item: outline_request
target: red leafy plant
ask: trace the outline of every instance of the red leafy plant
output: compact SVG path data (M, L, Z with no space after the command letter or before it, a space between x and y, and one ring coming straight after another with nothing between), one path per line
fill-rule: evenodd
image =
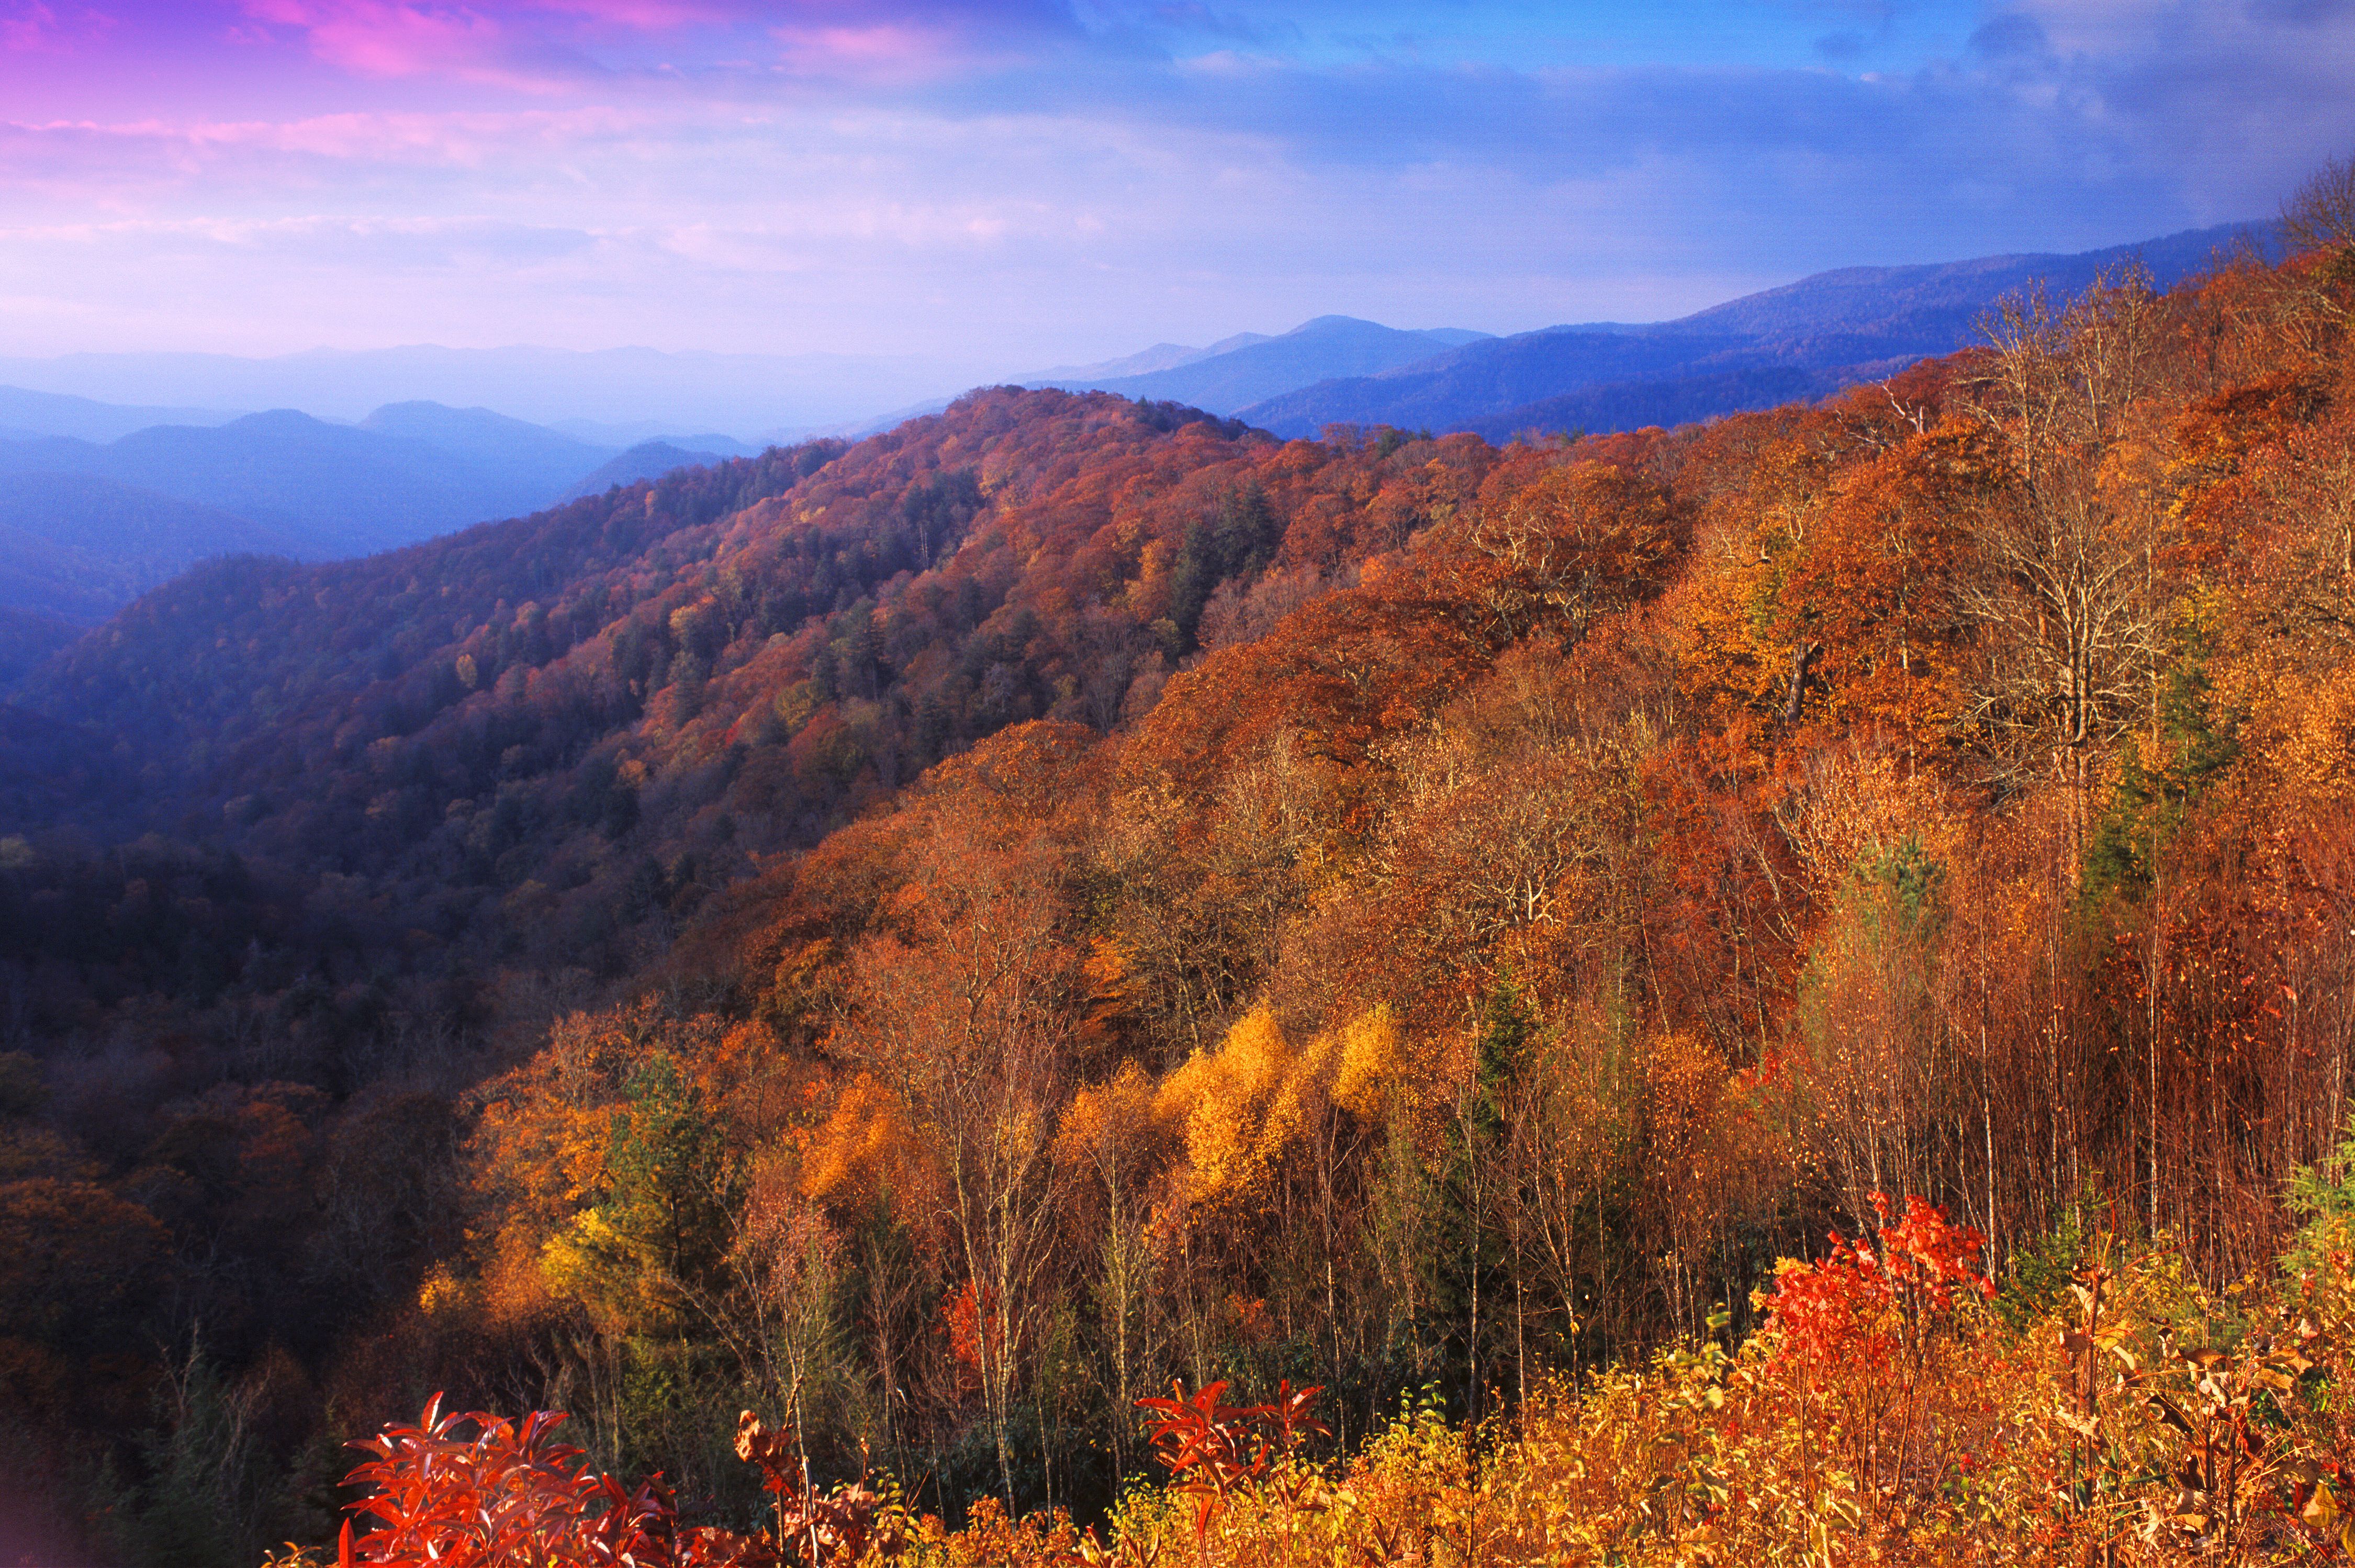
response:
M1943 1211L1916 1196L1906 1199L1904 1215L1892 1222L1887 1195L1876 1192L1870 1197L1877 1217L1880 1246L1832 1234L1830 1254L1813 1264L1786 1259L1778 1266L1774 1289L1767 1303L1784 1356L1803 1360L1817 1370L1860 1363L1878 1369L1913 1348L1953 1308L1957 1294L1993 1296L1993 1286L1977 1266L1985 1242L1977 1231L1949 1223Z
M413 1426L394 1425L353 1445L376 1455L349 1473L348 1484L372 1488L369 1496L349 1507L357 1520L373 1520L373 1527L357 1533L347 1520L338 1540L337 1568L491 1568L520 1563L559 1568L771 1568L779 1559L768 1543L712 1528L680 1528L675 1505L656 1477L633 1488L588 1468L582 1450L554 1441L563 1413L537 1411L517 1423L482 1413L442 1414L438 1393Z
M1188 1396L1180 1382L1172 1381L1172 1397L1139 1399L1138 1406L1160 1416L1149 1434L1158 1461L1171 1472L1173 1489L1196 1500L1196 1545L1201 1546L1215 1518L1239 1490L1280 1491L1285 1503L1312 1506L1311 1477L1286 1463L1308 1436L1330 1434L1310 1413L1321 1385L1294 1390L1287 1380L1280 1382L1274 1399L1258 1405L1234 1406L1220 1403L1229 1383L1220 1380Z
M588 1467L583 1451L554 1440L562 1413L536 1412L515 1423L485 1413L442 1413L438 1393L414 1425L394 1425L354 1445L375 1456L351 1470L346 1483L370 1494L353 1505L337 1543L336 1568L783 1568L790 1563L822 1568L860 1561L879 1537L898 1535L901 1512L862 1481L819 1493L792 1454L791 1435L770 1431L749 1411L740 1421L736 1451L763 1472L766 1488L778 1498L775 1538L681 1524L676 1505L657 1476L632 1488ZM314 1562L301 1552L284 1562Z
M1774 1334L1767 1375L1790 1396L1795 1418L1829 1441L1805 1444L1802 1452L1836 1457L1839 1469L1804 1462L1800 1486L1811 1515L1861 1529L1906 1487L1935 1486L1954 1445L1930 1441L1930 1408L1938 1381L1960 1371L1945 1364L1959 1303L1995 1293L1978 1266L1984 1238L1918 1197L1908 1197L1899 1218L1886 1194L1872 1193L1878 1243L1832 1235L1829 1255L1813 1264L1785 1259L1778 1267L1774 1291L1763 1299Z

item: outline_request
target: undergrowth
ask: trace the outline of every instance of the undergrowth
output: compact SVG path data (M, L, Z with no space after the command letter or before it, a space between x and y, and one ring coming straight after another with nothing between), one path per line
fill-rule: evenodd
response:
M1166 1481L1132 1489L1102 1526L1081 1531L1060 1514L1015 1520L986 1500L959 1530L910 1510L887 1481L815 1489L792 1462L792 1442L747 1416L739 1451L767 1476L775 1516L750 1535L682 1526L658 1484L625 1489L549 1442L548 1419L428 1418L375 1439L355 1479L375 1489L336 1552L292 1552L276 1564L538 1564L981 1567L1287 1568L1294 1564L1515 1564L2242 1563L2339 1561L2355 1551L2349 1375L2355 1368L2355 1214L2302 1189L2307 1225L2278 1271L2210 1292L2164 1243L2131 1249L2089 1241L2058 1289L1999 1293L1979 1272L1982 1239L1918 1200L1877 1205L1877 1233L1834 1243L1819 1262L1785 1262L1758 1300L1764 1327L1737 1344L1719 1336L1584 1378L1543 1385L1518 1411L1468 1429L1412 1407L1351 1455L1318 1458L1313 1391L1283 1388L1268 1404L1229 1406L1223 1383L1146 1403Z

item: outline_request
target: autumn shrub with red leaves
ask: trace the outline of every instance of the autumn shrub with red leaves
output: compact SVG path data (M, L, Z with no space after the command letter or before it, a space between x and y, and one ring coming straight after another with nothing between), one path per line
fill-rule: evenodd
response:
M2061 1297L2042 1304L2015 1289L2003 1314L1982 1309L1977 1236L1920 1200L1880 1207L1874 1232L1779 1270L1765 1329L1742 1343L1708 1341L1538 1387L1517 1413L1466 1430L1430 1409L1411 1412L1331 1463L1308 1457L1316 1390L1282 1387L1267 1403L1227 1404L1224 1382L1145 1402L1166 1484L1132 1489L1101 1527L1082 1531L1060 1509L1018 1519L986 1498L954 1529L859 1487L812 1488L793 1435L746 1417L737 1445L779 1499L775 1528L751 1536L686 1526L656 1484L626 1489L551 1439L559 1417L427 1416L373 1440L354 1481L373 1488L333 1562L342 1564L643 1568L1277 1568L1281 1564L1617 1564L1626 1568L1779 1563L2257 1565L2342 1562L2355 1555L2354 1429L2341 1391L2355 1374L2355 1222L2327 1215L2285 1275L2253 1277L2211 1296L2171 1247L2104 1240Z
M977 1388L986 1356L996 1357L1002 1351L1002 1337L996 1291L985 1285L978 1290L969 1280L950 1292L943 1303L942 1315L954 1360Z
M1765 1301L1783 1356L1819 1373L1845 1366L1886 1367L1892 1358L1918 1353L1927 1335L1952 1313L1958 1296L1993 1297L1994 1286L1977 1268L1985 1240L1976 1230L1950 1223L1942 1211L1918 1197L1908 1197L1902 1218L1891 1221L1891 1204L1884 1194L1873 1193L1870 1199L1880 1221L1878 1246L1832 1234L1829 1255L1813 1264L1786 1259L1778 1266L1774 1288Z
M1149 1433L1157 1460L1170 1472L1173 1489L1194 1501L1198 1547L1220 1511L1240 1490L1277 1491L1295 1506L1308 1499L1315 1477L1289 1463L1308 1437L1330 1434L1310 1413L1320 1386L1294 1390L1287 1380L1281 1382L1273 1401L1238 1407L1221 1403L1228 1382L1213 1381L1188 1397L1181 1384L1173 1381L1171 1397L1139 1399L1138 1406L1160 1417Z
M1763 1299L1773 1338L1764 1381L1786 1398L1793 1419L1821 1433L1826 1457L1845 1467L1838 1478L1863 1516L1889 1504L1899 1488L1937 1484L1944 1466L1944 1449L1929 1443L1933 1407L1954 1370L1946 1364L1958 1304L1993 1296L1993 1286L1977 1267L1985 1240L1918 1197L1909 1197L1897 1219L1885 1194L1871 1193L1879 1242L1832 1235L1829 1254L1811 1264L1785 1259L1778 1267L1774 1290ZM1798 1479L1811 1497L1817 1478L1811 1468Z
M681 1526L675 1504L656 1477L633 1488L588 1468L582 1450L555 1441L563 1413L537 1411L517 1423L483 1413L442 1414L438 1394L414 1425L390 1425L378 1436L354 1445L377 1456L352 1469L347 1484L371 1488L342 1530L335 1562L339 1568L777 1568L783 1560L773 1542L716 1528Z

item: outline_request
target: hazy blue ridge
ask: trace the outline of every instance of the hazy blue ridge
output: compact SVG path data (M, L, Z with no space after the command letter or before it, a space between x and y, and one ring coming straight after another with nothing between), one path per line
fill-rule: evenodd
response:
M689 450L716 452L730 457L755 456L763 449L760 443L741 441L715 432L691 432L672 424L655 421L605 422L583 419L561 419L544 427L613 454L649 441L663 441Z
M240 417L240 411L110 403L81 397L0 385L0 438L15 440L67 437L97 443L110 442L138 430L160 424L219 425Z
M292 410L250 415L220 427L159 426L138 431L105 445L60 438L0 445L0 472L89 474L238 514L286 535L297 553L310 558L345 555L391 547L489 517L527 510L548 500L545 483L495 474L427 443L319 421Z
M629 439L587 438L617 450L640 440L725 430L747 439L768 430L830 425L916 400L971 377L965 368L907 355L742 354L619 347L580 351L520 346L483 348L410 345L364 350L314 349L269 358L187 352L81 353L48 358L0 357L0 382L120 403L204 404L249 410L299 408L326 419L357 421L380 406L423 399L460 410L480 407L545 425L579 421L613 425L656 421ZM26 425L0 406L0 425Z
M391 437L420 441L545 496L552 496L578 482L582 475L617 455L619 446L589 443L544 426L504 415L485 408L453 409L436 402L418 400L381 406L361 421L359 428Z
M611 487L655 479L679 468L712 465L728 460L732 453L692 450L663 441L649 441L618 453L574 485L560 499L569 500L599 494Z
M318 560L374 553L485 521L533 513L563 498L686 465L720 461L741 443L715 436L709 446L642 448L635 456L483 408L455 409L425 400L381 406L357 424L335 424L290 409L238 417L216 425L150 424L102 442L65 434L24 432L0 440L0 603L81 624L98 622L196 562L214 556L260 553ZM110 429L154 409L22 393L11 406L0 389L0 403L92 429Z
M1177 401L1223 415L1314 381L1366 375L1425 359L1455 349L1467 339L1464 330L1407 331L1337 315L1316 318L1283 336L1241 346L1170 368L1142 375L1035 381L1027 384L1105 390L1137 399Z
M413 402L382 407L357 425L334 424L290 409L248 415L218 426L160 425L144 428L105 443L59 436L0 442L0 472L19 477L77 475L226 513L241 521L245 532L197 554L264 548L310 559L336 558L397 547L486 520L526 514L554 503L616 456L616 452L485 410ZM51 483L41 493L43 506L58 507L54 528L33 527L30 513L3 521L72 547L103 553L110 549L108 529L88 513L101 498L97 492L72 493Z
M1861 367L1828 369L1771 365L1668 379L1610 382L1519 405L1497 415L1469 421L1471 431L1499 445L1526 434L1544 435L1678 426L1739 411L1771 408L1792 402L1817 400L1857 382L1881 378L1861 373ZM1881 376L1893 373L1902 364L1877 362Z
M1564 390L1566 368L1576 367L1569 385L1669 375L1716 355L1743 350L1752 340L1730 334L1655 336L1561 327L1465 346L1385 375L1331 379L1249 406L1238 416L1284 436L1310 436L1335 422L1451 430L1466 428L1466 419L1518 406Z
M292 554L296 548L290 537L234 514L85 472L16 473L0 490L0 606L86 624L95 623L200 560L234 553Z
M2259 227L2234 223L2081 254L1992 256L1949 263L1837 270L1662 324L1561 326L1476 343L1427 359L1291 389L1235 411L1240 417L1283 436L1311 436L1331 423L1476 431L1491 436L1527 428L1607 431L1710 417L1824 392L1978 340L1981 319L2003 295L2041 284L2057 300L2077 293L2102 273L2138 257L2162 288L2206 267L2243 235L2264 236Z

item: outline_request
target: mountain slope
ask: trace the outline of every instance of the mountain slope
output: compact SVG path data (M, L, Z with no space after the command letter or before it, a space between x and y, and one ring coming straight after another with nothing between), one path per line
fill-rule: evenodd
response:
M1470 494L1494 454L1475 440L1294 454L1230 421L1103 396L999 389L854 447L827 442L696 469L365 560L313 566L251 559L207 565L147 597L34 677L21 700L54 719L97 724L132 750L150 792L145 820L91 823L91 832L128 832L150 823L223 822L243 853L376 875L453 921L507 923L503 899L531 881L549 915L517 939L573 944L614 963L639 909L625 886L645 855L689 865L685 882L722 886L756 855L806 842L939 759L1007 724L1050 714L1108 729L1149 707L1170 671L1201 649L1248 637Z
M150 757L175 757L183 746L286 745L285 767L306 768L305 744L337 751L333 731L352 716L343 705L368 696L377 720L404 733L471 690L453 663L474 628L496 620L518 627L506 660L489 664L492 678L516 656L554 657L611 618L609 575L620 571L624 603L666 572L646 556L677 529L700 527L784 488L827 453L815 446L762 464L737 462L719 471L692 471L669 483L475 528L364 560L307 564L282 559L240 558L210 562L145 596L114 619L102 640L75 651L33 683L23 700L60 719L81 717L112 727ZM305 726L332 712L324 738ZM591 596L577 617L570 596Z
M1232 411L1281 435L1305 437L1336 422L1501 432L1526 428L1634 429L1664 410L1689 420L1778 403L1809 387L1827 389L1880 376L1918 358L1951 352L1974 341L1979 316L2003 294L2041 283L2059 298L2075 293L2104 272L2139 258L2162 289L2205 267L2250 227L2228 225L2074 255L2008 255L1941 264L1839 270L1731 302L1667 324L1563 326L1481 342L1418 363L1288 390ZM1601 393L1614 383L1681 382L1679 391L1652 389Z
M36 667L79 637L82 629L51 614L0 604L0 693L4 693L22 680Z

